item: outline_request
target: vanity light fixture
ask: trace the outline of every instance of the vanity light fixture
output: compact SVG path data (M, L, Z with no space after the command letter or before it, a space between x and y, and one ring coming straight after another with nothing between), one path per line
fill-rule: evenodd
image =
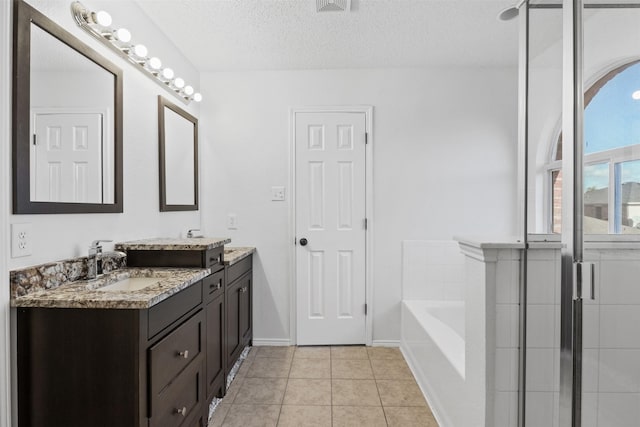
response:
M163 69L161 60L156 57L149 57L148 49L142 44L131 42L131 34L126 28L111 29L112 19L110 14L104 11L94 12L87 10L80 2L76 1L71 4L72 15L79 26L130 62L145 74L168 91L187 104L193 101L198 102L202 101L202 95L195 92L192 86L187 85L183 79L175 76L174 70L167 67Z
M640 90L637 90L632 93L632 99L636 100L640 100Z

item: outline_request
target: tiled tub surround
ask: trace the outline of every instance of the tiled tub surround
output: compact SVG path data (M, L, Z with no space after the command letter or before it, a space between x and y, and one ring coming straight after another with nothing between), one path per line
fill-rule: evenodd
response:
M438 427L424 398L398 348L356 346L342 347L253 347L240 368L226 395L219 404L208 427L259 426L315 426L320 427L361 426Z
M227 238L204 237L200 238L186 238L182 239L168 238L153 238L117 243L114 248L119 251L136 250L202 250L215 249L231 242L231 239Z
M27 295L53 289L71 282L87 279L87 257L80 257L71 259L59 261L28 267L16 270L10 272L10 286L11 298L13 299ZM103 271L106 273L125 267L126 263L126 255L116 252L104 252L102 255Z
M517 386L512 388L513 380L517 378L517 364L505 356L517 355L519 263L520 252L518 243L487 243L463 239L458 241L419 241L403 242L403 295L401 337L401 348L439 423L448 426L479 426L506 427L516 425L513 416L517 415ZM430 307L437 308L432 314L427 314Z
M79 308L136 309L142 309L149 308L207 276L211 273L210 269L150 268L125 268L106 274L98 279L90 280L80 280L58 286L54 288L31 293L12 299L12 306L17 307ZM129 291L125 290L113 291L100 290L104 287L130 277L135 278L158 278L157 283L139 290Z

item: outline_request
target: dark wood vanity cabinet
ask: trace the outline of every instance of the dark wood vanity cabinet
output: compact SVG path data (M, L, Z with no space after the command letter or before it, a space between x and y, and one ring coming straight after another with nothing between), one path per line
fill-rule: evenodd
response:
M214 397L222 397L226 392L226 378L245 346L250 345L252 340L252 254L230 266L223 265L224 247L205 250L127 250L127 262L128 266L147 267L178 267L211 268L212 274L203 279L202 284L204 318L205 316L204 335L205 349L204 362L205 393L207 406Z
M251 296L252 290L252 275L250 266L248 270L242 270L244 274L231 283L227 284L226 297L226 318L227 322L226 331L227 341L226 345L227 363L227 369L230 370L237 360L245 346L251 342L252 324ZM237 266L233 265L228 269L232 269ZM239 262L238 267L242 268Z
M200 281L149 309L31 308L17 309L18 421L20 426L102 427L125 426L171 427L203 425L205 417L205 314L202 308L203 282Z
M17 308L18 414L19 426L36 427L115 427L205 427L212 398L225 396L227 376L243 350L252 341L252 255L230 266L224 266L222 262L223 247L213 251L182 251L175 264L160 251L137 251L127 264L133 267L211 267L212 274L148 309L84 308Z

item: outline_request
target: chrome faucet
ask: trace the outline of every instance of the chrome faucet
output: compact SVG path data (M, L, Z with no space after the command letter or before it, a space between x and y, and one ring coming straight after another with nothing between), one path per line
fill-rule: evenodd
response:
M87 279L91 280L98 278L103 275L102 258L102 247L101 242L112 242L112 240L94 240L89 248L87 260Z
M189 229L187 233L187 238L191 238L195 237L193 232L196 231L202 231L199 229Z

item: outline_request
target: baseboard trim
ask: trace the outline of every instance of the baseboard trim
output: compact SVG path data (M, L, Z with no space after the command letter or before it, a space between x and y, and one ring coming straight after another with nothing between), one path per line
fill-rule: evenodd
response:
M252 345L255 346L290 346L291 344L291 340L287 339L255 339L255 337L252 341Z
M400 341L398 340L373 340L372 342L372 346L375 347L400 347Z

